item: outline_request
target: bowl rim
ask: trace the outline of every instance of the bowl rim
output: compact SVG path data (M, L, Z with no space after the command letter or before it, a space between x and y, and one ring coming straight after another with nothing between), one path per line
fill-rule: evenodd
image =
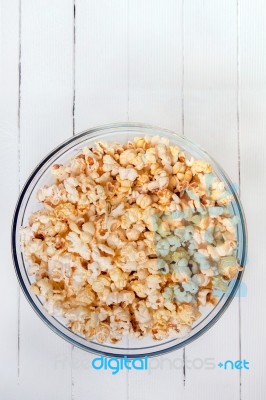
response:
M55 333L71 344L83 350L96 355L102 355L106 357L124 358L125 354L119 354L96 349L84 345L73 339L68 336L49 321L43 312L42 313L32 300L20 271L20 265L17 257L16 246L17 220L21 205L28 188L40 169L58 152L71 143L85 136L108 129L136 128L157 131L163 134L163 132L176 136L182 141L195 147L201 152L204 153L219 170L233 194L239 213L243 239L243 251L241 263L243 270L239 271L233 287L230 293L222 307L204 327L197 332L191 337L190 336L182 342L151 353L147 352L140 354L126 354L128 359L141 358L147 356L150 358L169 353L178 349L183 348L197 339L210 329L220 318L227 309L233 300L242 280L246 265L248 248L248 237L246 220L242 204L238 194L234 189L231 181L227 174L217 161L205 150L197 143L184 136L177 133L171 130L148 124L133 122L119 122L101 125L87 129L69 138L62 142L48 153L36 166L29 175L21 190L16 203L11 226L11 250L14 267L16 275L23 293L35 312L44 323Z

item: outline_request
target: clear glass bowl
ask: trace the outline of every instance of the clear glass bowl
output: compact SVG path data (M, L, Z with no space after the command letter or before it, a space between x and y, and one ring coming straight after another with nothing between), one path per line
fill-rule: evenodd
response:
M36 192L41 186L52 183L52 176L49 168L55 163L64 164L85 146L93 146L95 141L102 140L108 143L117 142L124 143L136 136L153 136L158 135L168 138L172 144L180 146L189 155L208 162L213 166L214 172L220 180L225 182L227 190L233 195L232 210L233 214L239 217L240 222L237 226L237 235L238 243L237 256L241 266L245 266L247 251L247 234L244 213L238 196L231 181L221 167L203 150L196 144L184 137L170 131L148 125L129 123L102 126L88 130L67 140L52 151L35 169L27 181L19 197L14 214L12 229L12 252L16 273L21 287L26 297L37 314L51 329L73 345L90 352L107 356L120 357L127 356L131 358L145 356L157 356L177 349L186 346L211 328L216 321L220 318L229 305L237 291L244 271L239 272L237 278L230 282L228 292L220 297L216 306L212 308L206 308L200 319L196 321L189 336L182 339L169 339L156 342L148 338L140 340L125 337L122 341L114 345L110 344L100 344L94 341L89 341L68 329L63 319L55 318L46 312L39 297L32 292L30 287L32 279L27 273L27 265L20 248L20 240L19 231L21 227L27 225L29 215L41 207L36 198Z

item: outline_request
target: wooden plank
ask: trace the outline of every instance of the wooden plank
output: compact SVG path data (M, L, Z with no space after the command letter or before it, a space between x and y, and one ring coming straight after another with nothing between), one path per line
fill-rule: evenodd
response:
M48 0L44 2L40 0L29 0L21 3L21 98L20 121L20 178L22 184L36 164L52 149L61 142L72 135L73 77L73 5L72 0ZM20 295L20 365L19 388L18 399L33 398L43 399L54 398L55 394L60 399L71 399L71 362L67 362L70 352L71 346L46 327L31 309L23 295Z
M129 56L129 116L130 120L164 127L182 134L182 1L136 0L129 0L129 46L128 50ZM148 371L129 371L129 399L133 400L141 398L150 399L164 398L167 391L167 399L176 399L183 394L183 352L181 350L150 360L150 366Z
M206 0L197 2L189 0L184 2L184 131L185 135L201 145L222 165L234 183L238 183L238 137L237 114L237 8L236 3L229 0ZM186 370L186 399L196 398L200 400L223 399L239 399L240 372L227 373L217 367L218 363L226 360L239 358L239 310L238 299L235 299L218 323L200 338L186 348L187 365ZM212 363L213 367L206 365Z
M97 125L127 120L128 94L127 71L127 3L123 0L115 0L111 2L107 0L88 1L84 0L76 0L76 16L75 23L76 29L75 64L75 133ZM123 371L116 375L112 375L110 371L97 371L92 369L91 362L95 356L75 348L72 353L72 369L73 399L84 400L90 398L100 400L112 395L125 399L127 398L127 372Z
M265 130L266 126L266 112L265 108L266 88L266 55L265 51L266 41L265 23L266 13L266 3L262 0L253 1L251 7L249 1L244 0L239 3L239 15L240 19L239 30L239 55L240 77L239 95L240 105L240 144L241 166L241 196L247 219L249 238L248 264L246 269L245 278L248 290L247 298L242 301L241 306L242 358L250 361L250 371L242 370L242 400L256 399L261 400L265 398L266 387L265 376L265 360L266 346L265 342L266 328L264 313L264 306L265 292L263 279L265 268L264 262L265 236L264 226L266 214L264 205L266 172L264 163L266 146Z
M148 0L144 1L138 0L129 0L129 112L130 120L144 123L148 123L177 131L178 133L182 133L182 1L167 0L163 2L156 0Z
M19 93L18 89L19 77L18 71L19 57L19 0L15 1L3 0L0 5L0 85L1 89L0 108L0 146L1 150L0 165L0 180L3 188L0 199L0 216L1 266L0 295L2 322L1 327L0 354L1 375L0 386L0 393L2 398L13 399L16 397L18 366L17 316L18 314L17 310L18 306L17 302L18 284L14 272L10 249L10 225L18 193L18 184L19 180L18 171L18 97Z
M108 123L125 121L127 118L127 98L128 94L127 87L127 3L122 0L114 0L111 2L107 0L90 1L82 0L76 0L76 40L75 87L76 96L75 109L75 134L81 131L91 127Z

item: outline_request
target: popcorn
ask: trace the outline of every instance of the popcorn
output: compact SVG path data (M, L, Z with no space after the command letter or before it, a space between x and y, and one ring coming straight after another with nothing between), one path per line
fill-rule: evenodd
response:
M78 253L82 258L86 260L90 260L91 251L89 249L87 244L82 242L78 235L74 232L70 232L66 237L66 238L70 243L68 246L68 250L69 252Z
M110 286L111 282L110 278L109 278L104 275L100 275L92 284L92 288L96 293L100 292L106 287Z
M164 289L163 296L164 298L167 303L169 302L169 303L173 301L174 299L174 291L172 287L167 287Z
M134 293L127 291L115 291L109 293L106 299L106 303L107 305L123 303L130 304L134 301L135 297Z
M191 327L183 324L184 325L180 325L180 326L174 333L173 337L176 337L177 339L181 339L185 337L189 336L189 335L191 331ZM173 331L171 330L170 331L173 335Z
M136 204L143 209L145 209L151 205L152 204L152 200L150 196L145 194L140 194L137 199Z
M219 291L226 292L228 288L228 281L226 281L223 277L219 276L215 276L212 281L213 287L215 289Z
M52 292L52 288L53 288L51 283L50 282L48 278L42 278L44 279L40 279L37 283L37 287L39 288L40 295L44 297L44 298L49 296L48 295Z
M54 164L51 169L51 172L54 177L54 178L57 184L58 183L64 181L64 179L68 178L69 177L69 173L66 168L62 165L56 164Z
M192 294L194 294L198 292L198 286L196 282L195 284L195 282L191 280L192 281L186 282L182 282L182 286L184 290Z
M169 267L167 263L162 259L159 259L158 257L157 262L157 268L160 273L164 275L168 273L169 271Z
M88 308L80 306L73 308L65 312L65 317L70 321L85 321L90 316L90 312Z
M179 285L175 285L173 289L174 293L174 299L178 302L184 303L188 303L192 301L193 300L193 296L189 293L184 290L182 292L181 289Z
M169 336L168 325L167 323L159 324L161 323L155 323L152 327L151 331L152 337L155 340L161 340L165 339Z
M104 172L110 172L112 176L114 176L118 174L119 170L119 165L109 154L103 156L103 166L102 168Z
M211 165L204 161L200 160L196 161L195 160L193 164L192 165L191 170L193 174L194 175L200 172L203 172L207 174L212 172L212 169Z
M83 268L83 267L79 265L78 264L72 273L70 280L71 287L72 291L77 292L85 285L88 279L89 275L88 276L88 271ZM60 276L64 276L63 274Z
M212 290L210 289L203 289L199 291L198 296L198 300L200 305L204 306L206 305L208 301L208 297L212 292Z
M184 324L191 326L194 321L199 318L201 314L200 313L196 306L197 305L193 305L183 304L178 307L177 313L180 318Z
M77 293L76 298L76 302L81 303L81 304L84 303L84 305L89 305L93 303L96 297L89 284L87 286L83 288Z
M170 245L169 241L165 239L160 239L156 245L156 252L158 256L158 257L163 256L167 256L169 252L170 246Z
M239 270L242 270L239 267L235 256L226 256L221 258L219 264L218 269L220 273L222 276L231 280L232 279L236 276Z
M86 233L90 233L88 234L94 235L95 231L94 223L92 222L87 222L82 225L82 230Z
M192 273L189 267L187 266L188 264L186 259L180 259L177 264L174 264L173 269L173 281L176 282L180 282L189 281L190 277L191 277Z
M119 161L122 166L126 166L133 163L137 156L137 152L133 149L128 149L124 151L120 154Z
M200 287L204 287L208 285L210 281L210 278L203 274L196 274L194 275L193 275L191 279L192 279L192 281Z
M150 326L150 325L152 321L152 316L148 308L143 300L142 300L138 302L138 303L135 307L135 316L137 320L141 326L146 327Z
M151 292L148 296L146 301L146 305L151 308L154 309L158 309L159 307L163 307L164 303L164 299L159 290L158 290Z
M136 137L132 143L108 145L99 141L93 148L86 147L65 165L53 164L51 171L55 183L39 188L36 198L45 206L29 216L28 226L22 228L20 234L22 251L29 264L28 273L32 278L32 291L41 297L45 308L50 314L65 318L69 329L89 340L116 343L127 334L139 338L148 336L155 340L186 337L190 334L193 324L200 316L199 307L215 303L215 291L226 292L230 282L241 270L236 257L237 242L236 233L237 218L231 215L230 206L231 198L224 184L213 174L211 165L201 160L188 159L182 149L169 144L169 139L158 137Z
M123 215L124 213L124 203L122 203L120 204L111 211L110 215L114 217L118 217Z
M171 252L175 252L173 251L177 250L177 248L181 246L181 242L179 238L177 236L171 235L166 238L169 244L169 248Z
M160 287L160 286L164 281L163 277L160 275L148 275L145 280L146 286L153 291L161 288Z
M110 327L106 324L99 324L99 325L95 330L95 339L100 343L104 343L108 339L110 332Z
M43 202L49 205L56 205L63 201L63 202L67 201L67 197L66 190L61 186L63 185L58 185L54 184L49 187L45 186L38 191L37 195L37 199L41 202Z
M109 275L112 281L113 281L116 288L121 290L127 285L128 275L128 274L124 272L120 269L116 267L109 271Z
M133 168L126 168L120 167L119 170L119 175L122 180L128 180L133 182L138 176L138 172Z
M77 189L76 188L78 185L78 180L73 177L69 177L63 181L63 183L67 193L67 197L69 201L73 203L78 201L79 199L79 194Z

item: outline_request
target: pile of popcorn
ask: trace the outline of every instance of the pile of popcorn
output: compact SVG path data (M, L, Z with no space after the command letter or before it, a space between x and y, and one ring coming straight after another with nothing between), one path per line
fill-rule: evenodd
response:
M66 318L68 326L72 331L90 340L117 343L127 334L138 338L149 336L155 340L188 336L195 321L201 316L200 307L218 302L214 291L226 291L229 283L238 273L240 269L236 256L237 241L236 236L237 218L231 214L230 205L233 199L225 189L225 185L213 173L211 165L204 161L186 157L182 149L171 145L167 139L160 137L136 137L132 143L108 145L98 141L93 148L86 147L66 165L53 164L51 172L54 178L54 184L42 187L36 195L44 207L30 215L27 227L21 228L21 246L28 263L28 274L33 277L32 289L37 296L41 296L45 309L52 315Z

